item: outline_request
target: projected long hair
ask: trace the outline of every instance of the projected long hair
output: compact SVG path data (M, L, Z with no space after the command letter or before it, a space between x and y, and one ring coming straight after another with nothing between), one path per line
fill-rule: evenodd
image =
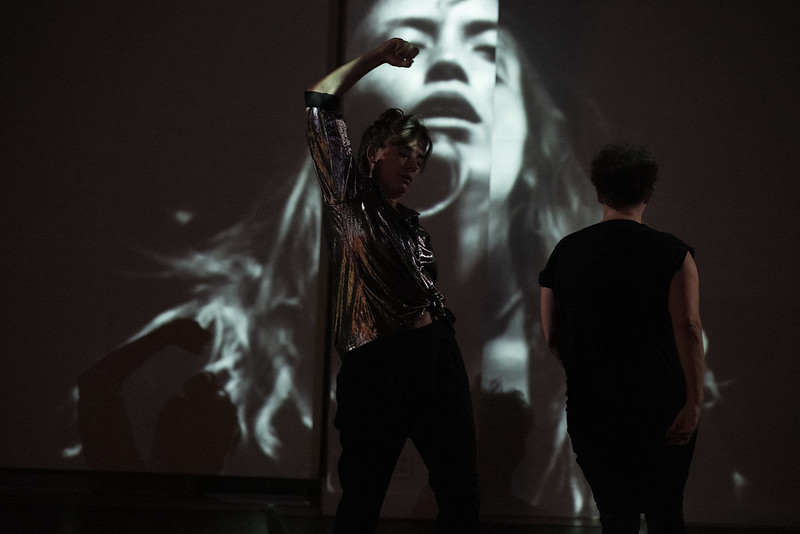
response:
M295 176L288 177L280 188L271 188L242 221L208 241L203 248L174 258L158 257L164 266L162 276L193 281L191 298L154 318L135 338L178 316L193 317L215 334L207 369L222 377L239 413L242 439L241 453L280 460L284 438L275 421L293 420L306 430L312 426L312 388L304 368L314 364L319 346L306 328L319 322L318 284L320 253L320 199L311 166L306 162ZM564 126L564 117L554 104L535 69L510 33L500 30L500 52L520 62L529 129L519 172L504 206L502 243L510 253L514 278L506 281L514 287L506 292L512 301L498 304L498 316L490 318L501 331L510 314L521 314L526 328L523 340L531 358L543 353L539 335L535 272L551 247L566 233L583 225L593 215L584 173L575 159Z
M178 257L156 257L164 267L160 276L180 281L191 280L193 288L190 300L160 314L135 335L134 339L177 317L192 317L214 333L207 370L220 377L238 410L242 440L238 454L244 466L264 455L277 462L281 459L285 428L277 429L275 421L282 411L289 413L280 420L307 430L313 426L310 371L317 340L312 327L317 321L317 285L320 244L320 201L311 166L306 162L299 174L261 197L241 222L210 239L204 248Z

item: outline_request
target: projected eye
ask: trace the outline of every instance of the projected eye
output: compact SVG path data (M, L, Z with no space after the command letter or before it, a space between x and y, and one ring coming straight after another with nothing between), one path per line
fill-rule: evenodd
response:
M502 59L496 63L496 78L499 83L508 83L509 75L507 61L503 61Z
M431 45L431 37L421 30L416 28L406 26L408 27L401 27L397 28L393 31L393 35L400 37L419 49L421 51L430 47Z
M496 56L496 47L491 45L486 45L482 46L476 46L475 50L477 54L485 59L490 62L495 62Z

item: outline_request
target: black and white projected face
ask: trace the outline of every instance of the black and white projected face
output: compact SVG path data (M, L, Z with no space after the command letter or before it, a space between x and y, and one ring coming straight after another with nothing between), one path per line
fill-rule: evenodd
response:
M378 68L346 95L343 109L354 147L365 125L390 106L422 114L434 136L433 158L401 202L421 211L441 268L437 285L458 319L455 326L477 405L483 509L487 514L569 518L596 514L564 431L564 375L540 336L537 275L559 238L601 218L586 172L591 156L606 142L624 142L652 149L663 171L644 222L676 235L697 249L703 323L709 337L705 406L686 498L687 520L700 523L797 526L800 485L796 324L800 320L796 140L800 2L695 2L607 2L600 0L300 0L284 2L208 0L200 10L190 3L94 2L91 9L75 10L69 2L50 2L45 18L38 2L16 2L2 64L6 144L2 204L3 275L0 279L2 365L0 463L4 471L72 470L82 485L87 470L151 470L305 480L318 488L320 453L331 458L324 491L336 492L337 433L320 413L327 392L325 278L321 274L321 197L306 146L301 93L330 70L333 53L347 61L396 34L422 49L411 69ZM172 324L176 318L194 319L212 333L199 356L177 348L159 351L115 388L97 378L94 401L82 414L95 422L80 430L77 379L116 347ZM204 371L214 374L210 409L226 410L216 428L237 439L220 464L178 464L172 444L190 418L173 409L193 397L181 389ZM412 501L398 516L424 514L425 466L402 463L416 478L384 502L387 507ZM122 438L127 429L130 462L98 466L93 459L111 457L85 444L93 438ZM329 11L345 18L331 36ZM239 432L229 432L231 400ZM331 355L329 372L336 373L339 359Z
M432 214L444 209L476 181L487 184L491 163L491 141L493 118L493 102L496 73L495 60L497 44L497 0L406 2L399 0L382 0L373 3L357 3L351 7L358 11L359 18L347 48L351 55L359 54L367 47L392 37L400 37L414 44L420 51L411 69L397 69L387 66L380 67L361 80L348 97L350 101L361 100L370 102L369 110L396 107L420 115L431 132L435 147L433 167L440 163L451 171L433 183L423 183L411 193L412 203L425 214ZM375 117L361 115L353 108L355 125Z
M533 272L559 238L597 218L599 210L589 202L589 185L564 133L563 116L555 106L528 55L515 36L500 23L498 0L355 0L348 3L347 57L353 57L388 38L401 37L421 49L409 70L383 65L362 79L346 96L345 113L355 135L384 108L395 107L420 115L432 134L434 145L429 166L401 202L422 212L422 222L431 233L440 266L438 286L456 315L457 336L474 385L481 384L481 410L492 418L491 410L509 398L517 399L518 420L537 421L536 443L506 448L527 436L519 428L515 439L484 440L482 457L498 461L481 468L496 475L484 477L486 495L503 495L483 508L502 506L501 499L525 502L531 508L546 505L553 514L571 515L590 506L588 492L570 453L563 422L562 385L555 362L542 349L537 314L531 310L539 291ZM512 473L525 461L527 470L512 489ZM562 492L544 490L558 485L554 480L561 480Z

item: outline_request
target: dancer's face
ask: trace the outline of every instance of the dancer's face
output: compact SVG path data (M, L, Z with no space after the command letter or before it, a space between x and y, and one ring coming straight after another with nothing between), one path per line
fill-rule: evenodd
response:
M367 154L370 164L370 173L373 179L377 179L380 183L383 194L391 202L395 202L403 196L422 172L425 160L425 152L422 146L417 143L409 145L388 142L379 147L372 145L367 148Z
M360 81L356 88L359 97L368 96L378 101L377 108L398 107L409 113L418 114L428 128L434 141L434 155L456 158L468 165L471 173L488 177L491 152L493 97L495 82L495 52L497 44L497 0L376 0L359 25L356 42L361 46L367 43L374 44L392 37L401 37L418 47L420 52L410 70L382 66Z

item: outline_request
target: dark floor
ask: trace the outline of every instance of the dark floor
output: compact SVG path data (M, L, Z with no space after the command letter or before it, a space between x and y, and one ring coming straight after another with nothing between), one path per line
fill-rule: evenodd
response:
M331 518L319 515L310 510L246 510L179 508L127 508L111 506L16 504L0 504L0 533L7 534L248 534L329 534L333 532ZM600 528L595 525L544 524L522 524L508 521L486 520L482 527L482 534L600 534ZM435 534L432 521L416 520L382 519L376 534ZM784 529L698 526L691 525L688 534L787 534L800 531Z
M534 524L529 522L524 523L503 521L487 521L482 522L481 534L600 534L601 530L599 524L591 525L571 525L555 520L548 522ZM310 518L288 517L284 516L282 520L283 534L331 534L333 530L333 523L331 518ZM383 519L378 528L376 534L435 534L433 521ZM689 525L687 534L797 534L800 529L784 529L744 527L705 526ZM646 533L647 529L643 526L639 533Z

